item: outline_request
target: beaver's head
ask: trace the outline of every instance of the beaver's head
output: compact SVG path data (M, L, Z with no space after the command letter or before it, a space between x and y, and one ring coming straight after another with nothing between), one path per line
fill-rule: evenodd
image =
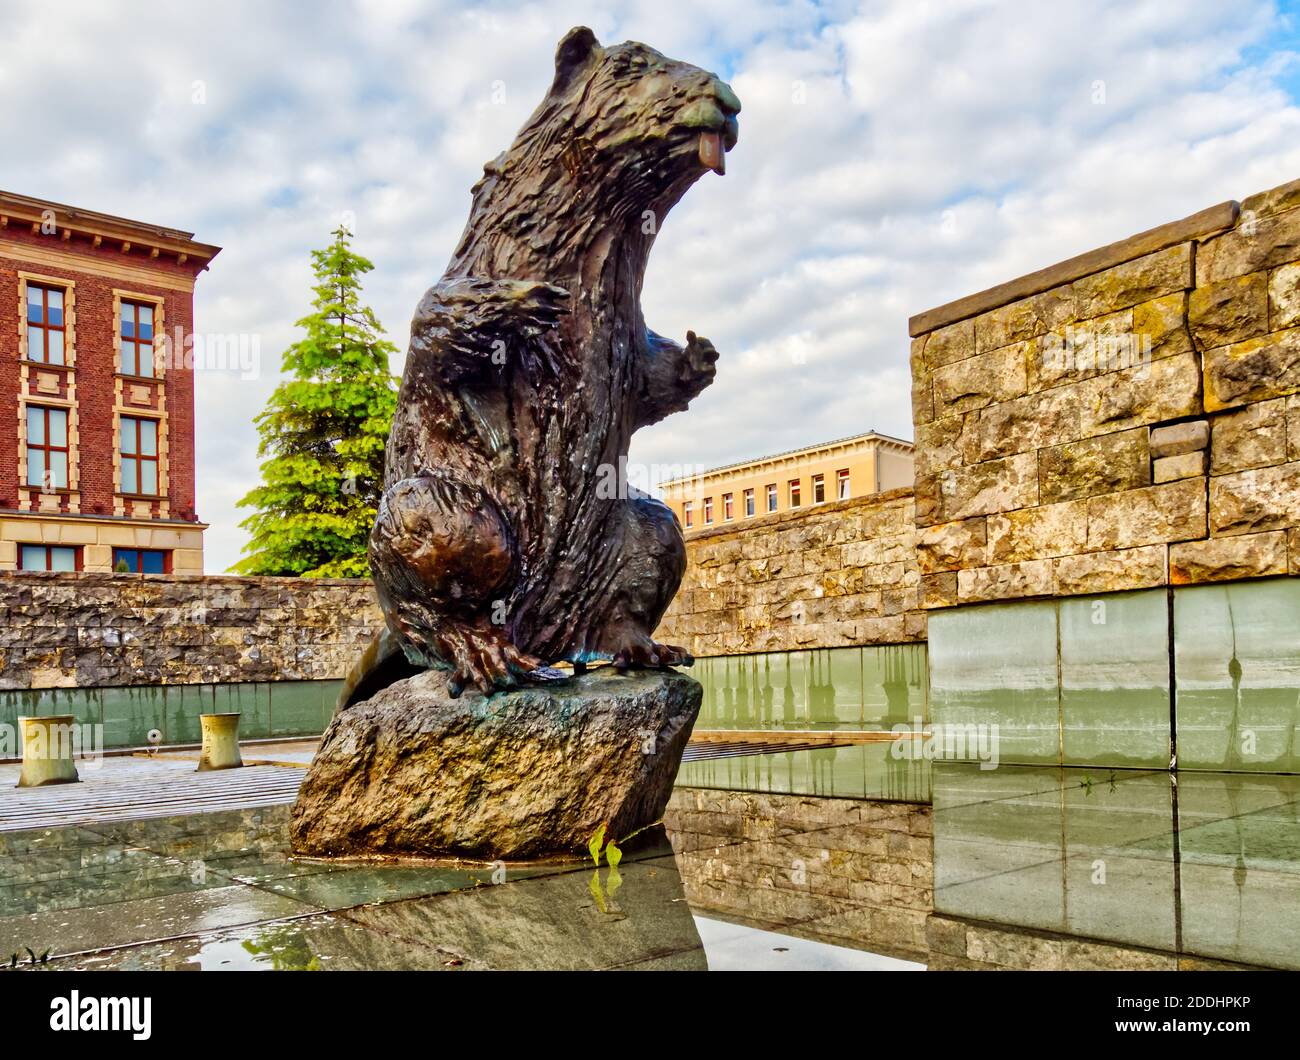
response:
M724 172L724 154L737 142L739 102L729 86L714 75L634 41L603 48L588 28L571 29L558 46L553 86L508 150L484 167L484 176L473 188L474 203L467 226L447 271L449 275L535 277L559 275L594 250L603 255L615 250L641 270L659 223L695 180L709 170Z
M579 26L564 36L557 49L555 78L542 109L551 120L561 115L574 141L600 155L626 154L648 164L670 163L685 170L698 166L724 173L724 153L736 144L740 103L729 86L716 76L690 64L670 59L642 43L627 42L604 49L589 28Z
M668 58L642 43L630 42L602 48L589 28L579 26L564 36L557 49L554 80L550 90L509 151L487 167L489 177L552 186L562 182L581 201L596 197L607 211L630 207L670 207L694 180L710 169L723 174L726 154L737 142L740 102L725 81L697 67Z

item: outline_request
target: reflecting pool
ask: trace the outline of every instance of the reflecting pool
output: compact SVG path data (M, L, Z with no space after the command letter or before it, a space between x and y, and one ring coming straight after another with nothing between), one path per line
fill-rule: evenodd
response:
M0 832L0 962L57 969L596 969L1028 967L1063 966L1070 942L1128 947L1125 966L1169 966L1190 959L1300 969L1300 776L1004 765L990 771L959 762L910 763L893 793L933 789L933 802L888 796L892 766L877 744L809 750L807 774L781 773L783 753L687 764L661 826L646 833L617 867L578 861L522 864L458 862L325 862L288 856L288 805ZM934 926L969 937L969 953L939 950ZM977 939L991 927L1001 933L996 952Z
M934 765L934 909L940 914L1267 967L1300 968L1300 777L1221 773L1008 767L986 772L969 765L942 763Z

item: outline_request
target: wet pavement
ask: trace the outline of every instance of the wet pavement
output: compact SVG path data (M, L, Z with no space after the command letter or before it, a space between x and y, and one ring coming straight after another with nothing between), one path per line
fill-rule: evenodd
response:
M650 831L616 869L579 861L537 864L328 862L291 858L287 852L288 803L0 831L0 961L82 969L672 969L923 968L929 913L1265 967L1300 968L1300 776L1155 771L911 764L905 771L870 749L849 747L733 758L684 770L665 827ZM110 758L81 785L7 793L107 798L117 788L188 783L196 761L182 753L150 758ZM310 743L245 750L272 765L201 776L216 785L263 771L289 777L312 750ZM931 793L934 800L881 798L886 793ZM9 784L16 767L0 766L0 786Z
M500 969L707 969L714 959L723 967L819 968L907 966L847 947L788 937L695 915L687 901L675 858L662 829L656 829L615 868L580 862L520 865L470 863L340 863L293 859L286 854L287 806L0 835L0 909L0 952L30 963L29 948L46 969L320 969L469 970Z

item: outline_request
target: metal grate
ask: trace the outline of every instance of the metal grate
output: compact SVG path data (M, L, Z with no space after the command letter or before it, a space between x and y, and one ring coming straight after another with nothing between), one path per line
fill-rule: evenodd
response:
M848 745L848 741L831 741L821 740L813 742L759 741L725 741L692 742L688 745L682 759L683 763L727 758L829 748Z

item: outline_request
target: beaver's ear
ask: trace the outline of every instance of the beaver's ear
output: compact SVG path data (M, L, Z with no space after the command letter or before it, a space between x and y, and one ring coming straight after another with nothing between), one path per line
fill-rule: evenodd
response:
M583 25L569 31L557 46L555 79L551 88L551 95L556 96L565 94L579 76L603 56L604 52L592 31Z

